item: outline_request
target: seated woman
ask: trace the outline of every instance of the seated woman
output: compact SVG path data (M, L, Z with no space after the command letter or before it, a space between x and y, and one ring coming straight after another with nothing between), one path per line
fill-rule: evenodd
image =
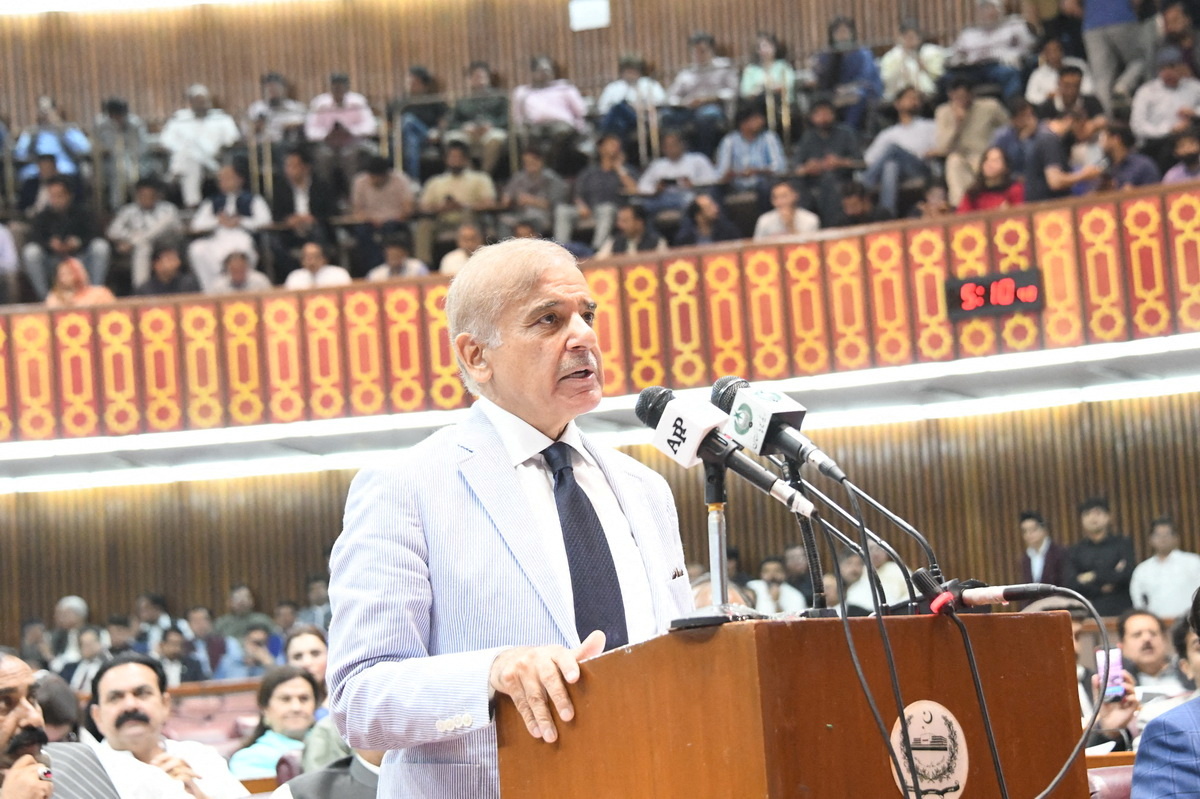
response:
M983 210L1000 209L1022 204L1024 200L1024 188L1021 182L1013 178L1005 152L1002 148L994 146L987 149L981 158L977 179L966 192L957 210L961 213Z
M307 671L295 666L282 666L268 672L263 678L257 697L261 715L259 723L242 748L230 758L230 771L240 780L275 777L278 762L285 753L304 749L306 735L313 726L318 690L317 680Z
M316 626L300 626L287 637L284 648L287 665L298 667L303 669L312 675L317 684L317 707L315 713L315 720L320 721L328 715L328 699L325 679L328 649L324 633Z
M114 295L107 287L91 285L89 276L82 262L76 258L70 257L61 261L58 266L54 285L46 299L47 307L54 308L87 306L114 302Z

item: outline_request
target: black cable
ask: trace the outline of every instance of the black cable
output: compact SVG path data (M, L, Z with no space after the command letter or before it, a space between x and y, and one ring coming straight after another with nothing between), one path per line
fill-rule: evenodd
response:
M1064 765L1045 790L1038 794L1035 799L1045 799L1056 790L1083 750L1099 715L1103 702L1102 695L1095 703L1090 719L1083 729L1079 739ZM1075 591L1056 586L1053 594L1070 598L1083 604L1097 623L1105 651L1109 651L1109 640L1104 621L1090 601ZM1107 685L1111 666L1109 659L1105 658L1105 668L1100 685Z
M991 721L973 648L966 626L951 605L948 614L958 628L961 636L974 686L986 736L998 783L1001 799L1008 799L1009 796Z
M924 552L929 562L929 568L934 577L940 584L944 579L934 551L925 536L909 523L886 507L848 480L842 483L850 494L860 497L882 514L895 526L915 540Z
M814 531L811 519L799 513L795 513L796 518L801 529L801 535L808 562L810 579L813 591L813 607L817 609L827 609L827 600L822 579L823 571ZM812 516L820 518L814 509Z
M880 586L878 598L873 595L875 617L882 644L885 661L887 666L901 730L901 742L910 771L914 795L918 799L923 796L912 750L911 738L906 717L906 706L903 700L894 655L881 611L881 602L886 604L886 596ZM843 483L847 488L847 494L851 501L852 511L855 515L860 534L860 542L866 556L864 564L869 575L878 583L878 576L869 555L869 541L861 506L855 493L851 488L851 484L848 480Z
M845 584L842 576L835 542L828 529L823 528L833 557L833 572L838 589L840 618L851 661L861 688L891 761L903 796L907 799L911 791L904 777L904 772L891 741L891 735L887 729L862 667L853 638L848 618L848 611L845 594ZM908 756L911 763L911 750Z

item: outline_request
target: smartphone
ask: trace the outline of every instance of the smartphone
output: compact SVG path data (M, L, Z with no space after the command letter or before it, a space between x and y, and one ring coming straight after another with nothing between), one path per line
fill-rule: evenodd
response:
M1103 702L1118 702L1124 697L1125 693L1122 653L1119 648L1112 648L1106 651L1102 649L1097 649L1095 654L1096 658L1097 674L1103 678L1106 663L1111 664L1110 671L1107 683L1104 687Z

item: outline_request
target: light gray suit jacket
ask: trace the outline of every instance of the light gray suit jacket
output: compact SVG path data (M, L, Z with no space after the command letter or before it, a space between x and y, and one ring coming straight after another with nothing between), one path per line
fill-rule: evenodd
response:
M490 719L488 674L495 656L506 647L525 645L579 646L570 597L563 596L531 531L533 521L499 434L478 407L462 423L438 432L386 465L360 471L349 490L343 530L332 554L330 594L332 609L328 678L331 711L340 730L354 748L388 750L378 788L380 799L422 797L474 799L499 796L495 729ZM672 494L660 475L621 453L596 447L585 439L585 446L599 463L630 524L647 573L658 629L665 633L670 621L693 608Z

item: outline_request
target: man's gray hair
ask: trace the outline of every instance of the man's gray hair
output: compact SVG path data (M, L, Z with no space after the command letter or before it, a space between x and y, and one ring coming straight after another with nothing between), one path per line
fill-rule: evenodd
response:
M56 605L56 609L66 609L75 611L82 619L87 620L89 615L89 608L87 602L81 597L74 595L69 595L61 598Z
M473 395L480 396L481 390L458 357L454 344L460 334L466 333L482 345L493 349L502 345L499 327L502 315L512 302L525 295L537 285L545 269L556 262L576 263L574 256L564 248L551 241L535 239L509 239L499 243L482 247L473 254L452 281L446 300L449 341L459 363L459 371L465 385Z

